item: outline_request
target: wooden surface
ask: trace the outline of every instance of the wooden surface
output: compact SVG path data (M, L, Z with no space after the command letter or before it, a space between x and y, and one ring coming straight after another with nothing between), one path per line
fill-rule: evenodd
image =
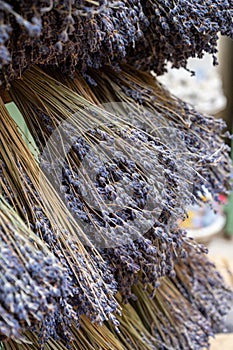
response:
M211 340L211 346L210 350L233 350L233 334L218 334L215 339Z

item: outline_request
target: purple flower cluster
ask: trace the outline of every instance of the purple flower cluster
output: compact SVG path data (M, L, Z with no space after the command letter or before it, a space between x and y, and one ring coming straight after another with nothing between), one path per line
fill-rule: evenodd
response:
M138 273L141 269L141 279L144 284L153 283L154 287L158 287L158 279L165 275L174 275L174 257L182 254L182 248L184 233L178 230L176 222L177 218L181 212L181 208L176 209L178 201L176 191L176 183L171 182L169 172L175 171L172 167L172 162L170 158L162 159L164 153L153 135L149 137L147 133L133 126L124 125L120 127L113 123L109 123L103 128L89 129L84 135L80 136L77 128L70 126L68 130L63 130L63 134L67 133L73 144L71 149L65 157L66 161L57 177L59 160L52 156L52 165L49 152L48 159L42 158L41 166L45 174L54 179L53 185L57 187L62 199L91 243L98 248L102 256L116 277L118 288L126 299L131 296L131 286L138 280ZM30 97L30 93L37 93L36 88L27 93L28 99L15 98L22 87L28 88L30 79L29 72L24 74L24 80L13 83L13 96L20 109L24 112L23 104L33 111L33 116L24 114L25 118L39 148L43 150L44 140L48 140L51 135L47 125L59 125L61 118L66 119L59 112L60 106L65 107L59 99L53 102L59 116L55 110L50 115L46 115L46 110L40 111ZM77 126L81 124L82 107L77 113L78 101L78 95L74 95L77 105L73 104ZM54 88L57 92L61 89L62 93L70 91L64 86L59 86L57 82ZM85 180L81 165L94 181ZM44 131L43 138L39 141L37 132L39 128ZM95 146L102 146L98 154L92 153ZM51 89L53 85L51 77L45 75L48 80ZM168 199L170 202L171 212L166 209ZM89 194L87 202L84 195L83 189ZM43 71L39 72L40 79L43 83ZM61 144L62 140L57 137L55 144ZM44 108L48 102L44 99ZM92 122L87 119L87 126ZM88 115L91 119L91 109ZM177 214L172 216L172 212Z
M0 27L0 63L2 67L1 80L6 83L19 76L32 64L59 65L66 74L73 75L76 65L82 73L86 76L87 67L98 68L110 61L114 68L122 61L127 62L143 70L152 70L161 75L165 70L166 62L170 61L174 67L185 67L189 57L202 57L204 52L212 53L215 63L216 59L218 32L232 38L233 34L232 16L233 8L232 1L208 0L197 0L193 1L185 0L175 1L171 0L141 1L137 0L111 1L99 1L96 5L88 1L50 1L47 7L44 2L37 1L32 4L25 1L9 1L0 1L0 7L2 21Z
M23 330L33 327L42 331L47 331L46 326L40 324L48 317L55 317L56 312L62 314L69 306L66 299L69 295L69 281L63 267L50 251L45 247L43 242L31 231L29 230L16 213L1 197L0 226L0 306L1 313L0 320L0 334L6 338L23 339Z
M222 138L223 122L200 114L181 101L171 96L150 74L122 64L118 72L107 65L99 70L90 69L86 72L98 85L90 87L77 72L75 80L53 78L57 72L46 73L38 67L33 67L25 73L23 79L12 82L11 96L21 111L41 153L39 158L43 176L52 179L44 204L37 179L39 167L21 139L17 128L6 113L0 116L1 130L4 136L1 141L6 144L11 155L11 164L7 161L8 157L1 146L2 165L0 183L4 184L4 195L50 250L63 267L67 290L66 298L61 299L57 290L59 300L53 313L42 318L39 337L42 345L51 337L62 340L68 344L72 336L70 325L75 319L77 327L83 314L92 322L100 324L108 320L117 328L121 320L115 313L119 311L118 290L121 304L127 302L126 309L130 305L143 310L140 304L142 289L154 300L153 312L147 307L148 317L144 324L154 325L150 333L140 333L143 342L165 349L169 348L200 349L208 344L208 338L214 328L219 325L221 315L225 313L230 294L224 287L221 278L203 256L205 249L195 245L177 225L177 218L185 217L187 205L200 200L204 184L213 195L227 191L230 181L231 162ZM61 147L63 153L61 158L57 156ZM73 144L69 149L66 144L67 140ZM51 150L47 148L52 136ZM68 210L62 211L64 202ZM110 103L110 111L104 103Z
M212 54L213 58L213 64L217 63L216 52L217 54L217 41L219 37L219 33L233 38L233 4L231 0L222 1L216 0L182 0L176 1L170 0L166 1L162 0L156 0L149 4L142 2L144 12L150 23L146 30L142 39L137 42L136 50L129 47L127 62L142 70L153 70L158 74L162 74L166 69L166 61L172 62L172 67L178 68L181 67L186 67L188 57L203 57L205 52Z
M225 125L222 121L201 115L185 103L172 96L147 71L152 70L162 75L169 60L174 67L186 67L188 57L202 57L205 51L211 53L216 62L218 32L233 38L233 4L231 0L154 0L150 1L128 0L80 0L6 1L0 0L0 84L11 85L10 93L21 112L40 152L39 163L31 154L4 105L0 103L0 185L2 189L0 206L0 340L11 339L9 348L17 349L12 340L21 340L26 329L34 340L37 334L39 346L43 349L46 342L59 342L60 348L69 347L75 334L74 344L79 349L78 334L86 341L79 348L104 348L98 342L102 324L108 321L103 337L109 349L116 342L120 349L199 349L208 347L208 338L220 325L232 295L225 287L221 277L205 256L206 248L194 243L178 226L177 219L185 218L188 205L201 201L204 185L216 200L219 193L226 192L230 187L231 163L227 146L223 144L222 133ZM23 73L23 79L14 80ZM67 149L67 140L73 144ZM123 318L119 315L123 306Z
M232 168L229 156L230 149L224 142L226 124L223 120L202 114L193 109L190 105L173 96L148 73L140 71L128 66L121 66L121 74L108 67L98 70L89 72L98 85L93 88L101 103L120 101L130 105L130 114L126 107L122 113L127 116L128 120L138 121L138 127L146 133L151 135L149 141L153 141L159 161L163 168L163 173L168 184L167 200L175 210L181 207L185 207L202 196L203 192L203 186L209 190L215 200L218 200L218 194L226 192L230 187ZM176 189L178 193L172 201L172 195ZM177 215L183 216L178 210ZM106 98L106 91L110 92Z
M203 254L198 253L192 246L187 246L186 249L188 255L186 259L182 259L178 261L175 268L176 272L176 276L174 280L174 283L181 292L183 296L187 299L194 309L196 309L205 318L209 325L209 329L213 332L217 331L219 332L224 330L224 325L221 318L226 314L229 309L229 302L232 301L233 297L232 291L226 286L221 275L216 269L215 265L207 259L207 257ZM185 274L186 278L182 279Z
M217 325L222 325L222 316L225 315L228 309L228 303L233 299L233 294L226 288L222 279L212 263L211 264L203 252L198 252L196 244L191 244L188 241L186 245L187 256L183 259L178 259L175 266L176 276L172 278L162 278L161 285L154 294L151 285L146 292L142 284L138 284L132 287L137 300L132 301L123 308L123 314L129 315L136 311L140 315L140 319L146 329L140 328L140 332L142 344L147 344L149 349L159 348L160 349L198 349L209 348L209 337L213 335ZM133 322L134 331L137 331L137 324ZM141 349L139 344L137 349Z
M94 118L102 121L107 115L102 109L97 112L90 108L91 104L86 102L88 114L83 116L83 105L80 109L79 95L73 94L73 102L65 102L61 96L70 94L69 89L36 68L25 73L24 80L12 83L13 97L23 114L41 152L54 129L49 126L57 126L69 116L73 115L74 123L64 132L67 138L72 140L72 146L66 156L62 171L59 176L60 183L54 181L72 215L76 218L79 225L87 228L85 232L88 238L97 248L114 275L117 282L117 288L126 301L132 296L132 286L139 280L145 285L152 283L155 288L159 287L159 278L166 275L174 276L174 261L177 256L186 256L186 251L184 247L185 233L177 229L177 219L185 216L187 205L199 200L204 182L213 195L229 187L230 159L225 150L221 136L222 122L200 115L182 102L175 99L148 74L126 67L121 67L120 75L108 67L103 69L89 72L98 85L92 88L90 98L94 95L99 102L128 102L130 108L116 106L117 110L112 110L115 116L111 123L108 119L103 127L88 128ZM49 116L46 111L51 101L40 94L45 89L44 80L50 87L53 98L54 107ZM58 170L59 163L54 167L49 159L42 159L41 168L50 176ZM85 81L81 78L81 82L76 80L75 91L85 88ZM37 94L41 102L41 109L34 102L30 96ZM40 74L37 83L29 87L38 70ZM21 89L27 90L27 98L19 98ZM85 180L82 165L93 181ZM40 128L44 132L41 139L36 131ZM24 114L26 105L33 114ZM80 124L87 131L80 135ZM120 124L116 114L120 112L120 120L126 121ZM62 144L58 135L55 144ZM92 152L99 145L99 154ZM136 218L140 218L139 224L135 225ZM62 116L61 107L66 111ZM107 248L102 242L109 243ZM84 194L83 189L90 195ZM218 168L218 164L225 165ZM52 155L53 165L55 160Z
M22 289L29 283L35 282L35 291L42 300L36 299L34 303L41 303L36 309L28 297L16 313L15 317L21 317L18 312L22 312L22 319L27 327L31 326L27 317L30 310L24 314L22 310L23 306L27 309L26 303L35 310L32 316L38 315L35 321L40 322L40 341L42 345L51 337L60 338L69 343L71 335L69 326L75 321L78 326L80 317L83 313L93 322L101 323L109 318L117 327L118 323L114 315L119 306L114 297L117 287L109 268L102 258L92 250L88 253L82 245L78 237L72 237L68 233L65 222L57 221L57 226L55 225L51 215L46 210L40 197L35 176L39 173L32 170L36 165L34 158L28 151L16 126L5 110L5 113L0 115L1 132L5 135L9 136L8 149L11 154L12 163L7 162L7 156L4 152L4 148L1 144L1 173L0 182L2 186L4 198L15 208L37 237L42 238L41 245L54 258L49 260L47 265L51 264L51 271L43 264L45 260L40 261L42 253L38 252L38 258L34 256L37 250L27 248L16 228L11 240L6 239L7 232L12 228L0 224L4 234L5 245L0 244L3 249L1 257L7 262L1 264L3 271L1 278L7 283L12 283L12 294L18 290L13 284L17 276L19 285ZM1 323L0 332L10 337L17 337L19 326L15 322L15 333ZM58 261L62 274L62 280L59 285L55 280L60 278L59 271L56 273ZM51 294L48 304L55 303L46 312L47 292ZM23 269L19 259L23 256L29 260ZM3 299L9 291L6 284L2 284ZM9 268L17 275L7 278ZM54 276L54 282L52 291L49 290L49 284ZM17 244L14 254L12 253L11 244ZM21 186L20 199L17 197ZM44 288L46 292L44 298L42 293ZM11 127L8 131L7 120ZM1 307L5 304L1 298ZM8 311L10 316L13 309ZM2 143L6 142L3 136ZM16 147L15 140L19 141ZM8 325L8 317L5 321ZM16 304L21 301L17 299Z

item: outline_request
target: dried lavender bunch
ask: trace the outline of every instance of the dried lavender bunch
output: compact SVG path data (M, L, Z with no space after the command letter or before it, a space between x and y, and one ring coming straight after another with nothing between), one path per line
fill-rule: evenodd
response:
M171 278L166 277L161 280L161 286L155 291L150 284L146 290L140 282L133 287L136 300L124 305L121 294L117 294L118 301L122 306L122 316L118 318L120 322L119 333L115 330L111 323L107 323L103 326L92 325L86 318L82 318L79 330L72 328L72 333L74 337L73 344L73 349L86 350L99 348L106 350L111 346L116 350L149 350L154 349L169 350L186 350L209 349L209 337L214 335L214 325L218 324L221 316L227 311L226 305L232 299L233 295L225 286L223 281L213 265L202 252L197 253L196 244L188 244L187 249L188 254L182 259L177 259L176 270L178 276ZM36 334L26 332L26 339L33 343L32 348L38 350L39 346ZM6 350L10 350L11 346L19 350L27 350L27 344L18 345L11 341L6 344ZM60 342L49 341L47 347L52 349L65 350L64 345ZM201 267L197 269L197 264Z
M122 66L120 74L108 67L89 74L97 81L97 87L92 87L89 94L93 103L125 102L125 109L114 103L108 109L114 114L122 116L128 115L127 121L131 120L137 121L140 132L135 128L135 135L145 142L153 142L151 135L156 138L157 152L156 157L160 159L160 164L152 165L153 171L164 175L163 185L167 192L163 200L163 196L159 192L159 202L167 209L160 218L160 222L155 223L160 229L158 231L150 230L146 236L157 249L158 254L155 260L151 260L152 265L156 266L156 274L150 274L156 286L157 282L156 277L160 277L164 262L158 261L158 256L166 257L165 266L172 271L173 259L171 243L178 245L183 238L178 231L171 233L166 222L166 216L169 217L169 224L171 224L171 217L182 217L187 207L194 202L202 201L203 190L207 188L215 200L218 200L219 193L226 193L230 187L232 169L228 146L224 144L224 136L223 132L226 126L224 122L212 117L200 114L187 104L173 96L150 75L128 66ZM142 249L143 241L138 240L135 244L136 246L119 247L119 249L111 250L104 254L105 258L113 262L114 266L124 265L122 259L124 255L132 258L132 264L135 259L134 250L149 251L149 247ZM56 71L52 73L61 81L78 93L87 96L88 88L85 88L85 83L77 72L76 80L71 81ZM129 295L130 285L136 282L128 272L116 267L115 275L122 293L126 290ZM106 176L101 191L111 182L111 176ZM134 267L146 265L146 261L142 264L138 260ZM148 283L149 278L147 274L143 283ZM163 164L164 173L159 167ZM162 217L166 225L161 224ZM163 245L167 245L166 249L162 250ZM172 185L173 194L169 191ZM156 203L158 211L160 206ZM139 108L139 105L147 108ZM134 144L138 144L134 138ZM80 144L80 148L86 143ZM159 182L158 176L155 182ZM179 238L175 240L176 234ZM154 254L150 254L151 259Z
M111 349L118 350L124 350L124 347L111 330L105 325L99 326L91 323L91 321L84 317L82 317L79 329L72 327L72 350L91 350L100 349L107 350ZM38 342L38 335L34 332L25 332L25 338L30 342L30 349L35 350L39 350L40 346ZM62 341L56 341L52 339L49 339L46 345L46 349L66 350L67 348ZM29 350L28 345L26 344L18 344L11 339L9 342L5 344L5 350L9 350L13 348L16 350Z
M115 241L115 236L121 244L104 250L101 246L99 250L106 263L111 266L120 291L125 300L133 296L131 288L139 279L145 285L151 282L156 289L159 285L159 277L166 275L174 276L174 260L178 255L182 256L186 254L183 246L186 239L184 232L177 229L177 218L183 215L188 204L197 199L189 180L195 181L201 177L196 169L197 177L190 178L189 174L193 168L199 169L196 155L178 147L170 147L175 140L180 128L187 124L185 120L186 116L183 110L172 112L173 102L176 109L175 101L166 93L167 100L159 101L159 95L164 96L164 91L157 84L157 110L152 115L140 113L141 118L136 119L138 126L131 125L128 120L133 116L137 115L135 110L140 107L133 99L129 100L131 113L124 127L119 123L118 114L123 112L120 108L114 115L96 107L94 116L90 103L54 80L35 67L24 75L24 81L13 82L11 91L13 98L21 110L36 141L41 151L55 129L67 118L71 121L66 136L73 144L64 164L58 162L57 166L63 166L63 172L60 172L62 197L75 217L88 224L88 233L94 244L98 243L103 231L109 242ZM106 210L105 202L101 202L101 198L108 199L114 209L114 196L111 200L112 191L117 196L114 186L125 176L128 184L133 182L137 188L144 180L145 185L150 185L149 175L152 168L152 183L160 183L166 191L152 195L155 206L160 214L153 222L149 230L140 239L127 232L128 227L134 228L129 209L117 212L117 216L103 216L101 210ZM110 74L105 77L102 71L102 84L100 76L98 83L100 90L94 88L90 89L80 77L73 82L65 79L67 84L75 91L80 93L99 106L100 102L123 101L128 96L123 94L121 100L119 95L113 95L121 91L118 87L114 89L114 81ZM102 206L98 214L82 196L82 173L80 176L80 165L84 160L87 167L91 169L92 176L96 177L95 187L90 187L90 192L96 194L92 198L92 205L97 198ZM91 151L94 145L106 142L105 147L112 147L111 153L111 162L107 158L102 164ZM141 164L140 158L134 165L132 153L137 151L148 164L147 173L138 167L136 163ZM117 139L121 145L125 145L129 148L127 156L121 153L121 158L119 163L117 152ZM132 213L147 213L144 203L141 208L137 202L130 209ZM137 195L136 200L147 203L147 197L137 189ZM47 171L52 173L49 157L42 165ZM122 242L116 234L116 223L118 227L122 224ZM170 104L170 112L168 121L161 112L168 112L164 102ZM151 88L148 95L148 90L141 90L146 94L145 101L149 100L153 90ZM167 130L175 130L174 139L168 138ZM193 135L187 125L185 130L188 138ZM58 137L55 141L55 149L62 140ZM160 167L164 167L166 174L170 174L168 179ZM92 236L90 224L95 228ZM88 130L83 134L79 135L82 130ZM104 128L98 126L104 122ZM106 80L113 81L113 86ZM53 164L56 157L52 156ZM169 124L170 119L175 123ZM89 109L82 109L85 105ZM227 163L231 160L226 157ZM125 207L123 202L120 208ZM183 164L186 159L188 164ZM207 151L212 153L213 149ZM177 170L178 164L181 168ZM149 158L144 157L149 154ZM57 185L59 191L59 181Z
M90 73L97 83L97 87L92 88L100 103L104 104L111 102L119 101L124 103L125 111L119 111L116 104L111 103L112 113L129 113L129 118L135 119L135 115L141 114L141 120L138 120L138 125L145 133L154 135L158 132L159 136L158 145L161 149L161 163L168 166L168 180L170 184L174 186L178 185L177 180L180 181L174 176L177 171L181 181L183 176L183 184L179 183L182 196L176 195L175 199L181 201L176 207L182 206L182 199L184 207L193 201L199 200L203 192L203 185L212 195L214 200L218 200L218 194L227 192L231 186L232 167L229 155L230 151L229 147L224 143L224 138L231 137L228 133L224 133L226 126L225 122L221 119L217 119L211 116L204 115L198 112L190 105L170 94L150 73L146 73L135 69L129 66L121 66L121 71L118 73L109 67L96 71L92 70ZM192 184L188 187L188 182L184 180L190 180ZM164 148L165 153L162 152Z
M33 327L42 332L46 332L46 324L45 320L55 316L58 309L66 310L60 306L63 304L68 306L67 302L69 283L63 267L46 246L23 222L17 214L7 203L1 195L0 200L0 282L0 308L1 312L0 321L0 336L3 337L24 341L23 330Z
M0 64L2 69L1 80L7 82L21 74L25 69L33 63L38 63L55 64L62 61L67 54L67 64L63 65L64 69L70 73L74 70L74 66L79 61L79 57L83 56L83 64L85 67L85 61L93 59L91 57L94 52L100 52L103 47L111 56L111 47L116 46L117 48L117 43L124 45L123 35L117 33L121 26L119 22L122 16L122 8L127 11L127 7L122 2L102 0L100 1L55 1L52 0L48 2L44 1L31 2L23 1L0 1L1 19L1 26L0 37L1 47ZM109 22L110 14L116 12L120 7L120 14L114 18L115 26ZM87 46L83 45L85 41Z
M182 230L178 230L176 221L179 210L172 218L167 209L167 193L161 193L156 186L157 182L163 188L170 188L171 184L163 177L163 172L159 172L162 163L158 161L158 154L156 144L152 135L149 139L147 134L126 122L120 124L112 114L94 105L47 75L36 67L24 74L24 80L13 82L11 92L14 100L22 112L40 150L42 151L55 129L61 127L61 123L69 119L68 129L62 130L64 138L60 138L60 133L55 135L54 144L48 153L48 158L42 157L41 166L56 184L59 193L73 215L78 221L78 225L87 225L86 235L97 248L108 265L112 266L113 271L118 284L118 290L126 297L132 296L131 287L139 278L144 284L153 283L154 287L158 287L158 280L161 276L174 274L173 261L177 255L183 255L182 246L185 239L185 234ZM59 144L65 146L66 138L72 141L72 147L61 160L56 152ZM106 158L101 160L93 150L98 144L102 144L101 152ZM86 98L88 94L88 87L81 79L80 88L86 91ZM84 173L80 167L85 162L85 171L89 174L89 178L84 178ZM90 194L87 200L83 193L83 186ZM175 202L171 202L170 207L176 212ZM50 154L52 154L52 165L51 163ZM90 99L94 99L90 92ZM127 187L131 189L127 194ZM173 198L177 197L174 191ZM138 275L140 269L142 273Z
M78 228L72 228L72 217L63 208L63 204L59 201L50 183L46 188L49 194L49 200L53 205L52 213L47 210L39 195L40 189L38 182L38 165L24 143L16 126L3 105L1 105L0 123L1 127L1 172L0 181L4 196L14 207L37 235L42 239L62 264L65 270L64 274L69 282L67 294L67 300L60 300L59 308L44 320L43 324L45 331L41 332L40 339L43 344L50 337L60 337L69 344L70 338L70 324L75 321L78 326L80 316L84 314L94 322L102 322L107 319L111 319L114 324L118 324L113 313L120 309L113 295L116 291L116 283L108 267L96 250L92 246L89 252L86 251L77 235ZM51 220L51 216L55 219L56 225Z
M233 4L232 0L226 0L222 1L216 0L182 0L176 1L170 0L166 1L162 0L155 0L157 1L142 2L143 10L150 23L143 36L138 42L135 50L130 48L128 52L127 62L142 70L153 70L158 74L162 74L166 69L166 62L170 61L173 67L177 68L182 67L186 68L188 57L197 57L202 58L205 52L212 54L213 58L213 63L217 65L217 60L216 56L217 50L217 43L220 33L233 39Z
M24 70L33 64L59 65L66 74L73 74L76 64L85 76L87 67L99 68L104 64L111 62L114 67L120 62L124 61L144 70L152 70L161 75L165 70L166 61L170 61L174 67L185 67L189 57L202 57L205 51L213 54L215 64L216 45L219 32L232 38L232 16L233 6L232 1L208 0L209 1L200 0L190 1L186 0L172 1L157 0L153 1L126 0L122 1L75 1L39 1L31 3L24 1L8 1L0 1L1 17L1 28L0 32L1 52L0 52L2 71L0 76L3 83L7 83L11 80L21 75Z
M176 266L175 265L176 276L173 280L176 287L188 301L192 306L195 309L200 312L209 324L209 328L214 332L219 332L224 331L224 325L222 321L223 316L228 312L230 303L233 297L233 291L226 287L226 286L221 275L216 269L215 265L203 254L199 254L189 245L186 250L187 255L184 259L178 260Z
M230 302L233 297L233 292L226 287L222 278L214 266L202 251L197 251L196 243L192 245L188 243L185 250L187 255L180 259L178 258L175 265L176 276L172 278L166 277L162 278L160 287L155 291L150 284L145 292L144 286L139 283L132 288L136 299L123 307L121 320L120 333L115 335L119 338L126 349L142 350L157 349L191 350L198 349L209 348L209 337L214 335L214 332L223 328L222 319L223 315L228 311Z

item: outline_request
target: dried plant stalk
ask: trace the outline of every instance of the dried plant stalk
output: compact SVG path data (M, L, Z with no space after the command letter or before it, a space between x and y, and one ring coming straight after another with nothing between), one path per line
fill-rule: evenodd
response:
M53 212L47 210L45 205L41 200L39 194L41 190L38 177L39 171L38 164L26 146L13 119L9 115L5 107L2 103L0 109L1 139L1 174L0 181L3 194L6 199L20 215L26 223L44 242L59 260L65 268L64 277L67 281L68 295L67 300L63 300L54 313L50 315L50 319L45 320L44 326L46 331L40 336L44 342L50 335L59 334L68 339L69 333L67 326L76 320L77 325L81 314L86 314L92 321L101 322L110 317L114 323L115 317L112 312L119 310L118 305L113 296L116 291L116 284L107 266L99 254L94 248L87 252L77 235L77 228L73 219L47 179L43 178L44 189L48 195L48 199L53 205ZM63 327L57 328L56 322L61 323Z

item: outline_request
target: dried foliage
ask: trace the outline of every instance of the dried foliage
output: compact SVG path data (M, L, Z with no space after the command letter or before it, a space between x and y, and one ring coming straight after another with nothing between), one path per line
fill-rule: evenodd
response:
M146 291L140 283L133 287L136 300L122 306L122 315L119 319L120 325L118 333L110 322L106 323L102 326L93 325L87 318L82 317L79 330L72 327L73 340L71 344L73 349L84 350L88 349L92 350L99 349L106 350L110 347L115 350L179 350L187 349L191 350L209 348L209 338L213 333L213 323L221 323L221 316L226 310L231 295L224 285L222 279L216 271L214 265L210 263L205 256L196 252L193 248L187 247L189 254L185 259L177 261L176 268L177 276L173 278L164 277L161 281L161 285L155 292L150 284ZM24 337L33 344L17 344L11 340L5 344L5 350L15 349L20 350L39 349L38 338L35 333L27 332ZM45 350L55 349L62 350L66 349L63 343L49 339L45 346ZM116 295L118 303L122 304L121 294ZM208 280L206 277L208 272Z
M59 303L59 298L61 303L65 303L68 296L67 283L64 270L59 262L42 241L27 227L16 213L1 196L0 201L0 284L0 336L13 339L23 339L22 331L29 328L37 326L55 314ZM44 330L42 325L41 330Z
M183 232L176 229L177 205L183 213L181 196L177 194L170 205L166 204L167 196L159 198L166 209L145 236L116 248L92 250L90 246L84 247L79 237L85 234L70 214L76 213L74 204L68 206L69 210L62 204L61 198L55 194L56 184L46 183L53 211L41 200L38 181L39 169L37 162L26 147L15 124L7 112L5 106L1 105L0 121L1 125L1 185L5 199L10 203L31 229L25 228L24 236L16 224L12 244L16 247L15 236L21 237L15 259L19 259L21 249L27 252L31 263L34 256L22 239L28 231L37 243L37 252L49 249L54 254L51 272L57 266L64 271L61 276L57 272L55 281L64 287L46 289L44 303L47 295L53 302L53 310L46 316L46 303L42 319L30 320L35 328L24 322L19 323L16 334L10 327L9 320L5 318L9 333L1 325L1 332L10 339L4 342L4 350L38 350L43 345L45 350L56 349L60 350L72 345L74 349L97 349L108 350L109 346L117 350L149 350L154 349L171 350L208 348L209 337L221 322L221 318L226 312L232 293L225 288L221 277L204 255L205 249L186 237ZM56 127L69 118L72 122L67 132L76 146L68 152L66 167L63 173L65 193L72 194L74 203L82 200L77 189L79 178L74 178L74 170L79 177L79 167L96 143L108 140L109 136L131 146L123 131L127 126L127 132L131 131L139 150L143 153L147 149L154 153L148 153L151 157L160 155L160 165L171 170L171 176L176 174L179 190L185 189L185 181L181 183L175 157L175 150L168 147L163 129L170 121L173 129L182 130L188 140L200 132L198 120L206 120L208 132L194 145L201 148L206 134L207 142L212 134L216 143L204 150L209 152L221 144L221 130L210 129L215 123L212 118L207 119L186 108L177 111L178 102L151 78L150 92L144 91L143 76L148 82L150 77L141 72L137 74L136 84L128 95L124 92L126 68L117 77L122 80L120 90L113 71L108 68L102 71L102 78L98 82L99 89L90 89L80 77L73 81L65 79L68 88L36 67L25 74L24 80L15 82L10 92L23 114L40 150ZM124 118L125 109L114 110L117 105L111 103L111 113L101 106L101 102L123 101L128 98L130 112L142 118ZM119 167L121 176L131 173L130 163L125 162L122 168L113 157L112 162L116 162L115 172ZM11 315L12 310L6 308L7 314L18 322L25 313L23 306ZM136 113L136 108L151 102L152 114ZM96 182L101 190L94 193L103 194L112 177L102 176L107 181ZM201 158L195 163L194 151L187 141L188 159L193 168ZM137 165L141 159L136 159L134 173L140 170L139 175L143 174L143 180L150 185L149 176ZM51 276L45 275L48 270L44 268L38 272L41 279L52 284ZM92 212L89 216L91 222L95 220L95 227L99 236L101 226ZM225 191L229 180L227 173L229 160L225 154ZM11 285L13 294L21 293L13 280ZM122 211L119 217L124 224L130 221ZM47 168L51 163L43 162L44 176L49 173ZM219 158L215 158L212 167L224 157L219 148ZM214 194L215 183L207 179L210 187ZM174 183L168 180L164 185L168 190ZM136 86L144 95L135 97ZM33 283L40 277L32 270ZM132 210L144 212L136 203ZM25 227L14 211L12 216ZM37 304L41 301L32 294L33 302ZM112 314L122 307L122 315ZM132 78L128 69L127 83ZM8 274L12 266L5 265ZM10 245L8 240L5 249L9 251ZM104 86L111 92L105 95ZM198 167L197 176L203 178ZM192 198L198 200L194 190ZM112 294L120 291L113 300ZM64 195L64 202L71 200ZM101 201L102 210L106 201ZM135 120L132 126L128 120ZM90 236L85 240L90 244ZM76 232L71 228L74 223ZM81 130L87 130L83 136ZM115 178L113 185L118 184ZM16 344L15 339L22 341ZM162 103L164 95L166 103Z
M17 126L0 100L0 315L0 349L9 350L62 350L69 348L84 350L195 350L209 347L208 339L219 327L233 293L225 288L222 278L205 256L206 248L197 244L178 228L177 219L186 217L187 206L202 201L204 186L217 200L218 194L229 191L232 169L228 149L223 140L224 122L201 114L173 96L147 71L152 69L158 74L165 72L167 60L175 67L186 67L188 57L202 57L205 52L212 53L215 64L218 33L233 38L233 4L231 0L178 0L124 1L86 0L0 1L0 82L10 88L10 94L20 110L33 137L40 154L36 160L26 145Z
M50 336L61 337L68 342L71 335L69 329L71 323L75 321L78 327L80 315L85 314L94 322L100 323L107 319L111 319L114 324L119 325L113 313L120 309L113 295L116 291L116 284L110 271L99 254L91 247L88 253L85 249L78 236L71 217L49 182L44 181L49 200L53 210L49 212L45 203L41 201L38 179L39 170L38 165L22 139L15 123L8 114L6 108L2 105L0 114L1 136L1 173L0 182L4 197L14 208L35 234L42 239L44 243L56 257L64 267L63 279L67 287L66 299L58 298L57 308L44 319L40 340L43 344Z
M183 0L175 1L171 0L141 1L137 0L111 1L104 0L98 1L76 1L68 0L58 1L54 0L46 1L0 1L0 62L2 69L0 77L4 84L20 75L33 64L58 65L67 73L73 75L76 65L85 76L87 67L99 68L104 64L111 62L113 66L123 61L145 70L153 69L157 74L164 73L166 61L170 61L174 67L185 67L189 57L202 57L205 51L213 54L215 63L216 59L218 32L232 38L233 34L232 28L233 8L232 0L197 0L193 1Z
M60 126L68 119L70 124L64 135L72 142L72 147L61 161L55 157L57 146L62 141L58 134L53 151L47 158L42 157L41 168L50 176L62 166L58 179L53 175L58 190L73 216L88 227L88 237L92 243L98 247L102 256L115 275L119 290L126 300L132 296L131 286L137 282L141 270L140 281L144 284L152 283L155 288L159 286L159 278L165 275L174 276L174 259L187 253L183 246L186 239L184 232L177 229L177 218L184 216L187 205L200 200L204 184L214 196L220 192L224 192L229 188L231 163L221 136L224 123L213 118L201 115L185 104L175 99L148 74L123 66L119 75L108 67L99 71L91 72L97 83L97 87L90 88L77 72L75 80L66 79L56 70L49 73L57 77L58 81L39 69L34 67L25 74L23 80L12 82L11 94L22 113L41 153L56 127ZM83 161L94 177L94 182L84 177L81 167ZM103 145L99 152L104 152L105 158L99 158L92 151L99 144ZM84 184L91 195L92 202L87 202L82 193ZM128 186L133 186L133 190L127 198L121 182ZM111 105L107 111L100 103L119 102ZM142 226L135 227L134 220L139 217ZM109 242L109 249L103 249L102 242ZM149 228L143 236L139 235L148 224ZM117 242L117 246L111 246L112 242ZM147 209L148 201L152 205Z
M75 81L77 91L85 90L86 98L89 92L89 102L36 67L26 73L23 80L13 82L11 92L12 96L22 113L40 151L56 128L69 119L69 125L65 124L61 139L60 134L56 134L55 142L46 157L42 157L40 165L43 171L52 178L59 193L77 222L77 227L82 226L86 227L85 233L92 244L98 248L101 255L115 275L118 285L118 289L127 300L131 295L131 286L138 281L138 271L142 272L141 279L143 284L153 283L154 287L158 287L160 277L174 274L174 258L184 255L183 243L186 239L185 233L177 228L177 219L184 215L187 205L196 199L195 193L192 195L191 170L198 174L196 167L197 161L191 152L187 160L187 169L183 165L183 161L178 159L186 150L178 145L177 149L169 147L175 140L178 127L169 126L165 118L156 118L155 122L151 121L151 130L141 129L139 124L144 122L144 114L135 114L136 125L131 125L130 118L126 120L97 106L90 101L98 101L97 92L95 97L83 80ZM58 157L56 151L60 143L64 149L64 135L73 142L69 152L60 155L62 159ZM172 127L175 134L165 141ZM88 173L87 177L81 167L84 162L85 171ZM83 196L84 189L90 196ZM101 149L96 150L96 145L101 145ZM134 102L135 111L139 106ZM184 194L179 196L180 191ZM149 133L153 128L154 132ZM128 188L132 189L127 193Z

